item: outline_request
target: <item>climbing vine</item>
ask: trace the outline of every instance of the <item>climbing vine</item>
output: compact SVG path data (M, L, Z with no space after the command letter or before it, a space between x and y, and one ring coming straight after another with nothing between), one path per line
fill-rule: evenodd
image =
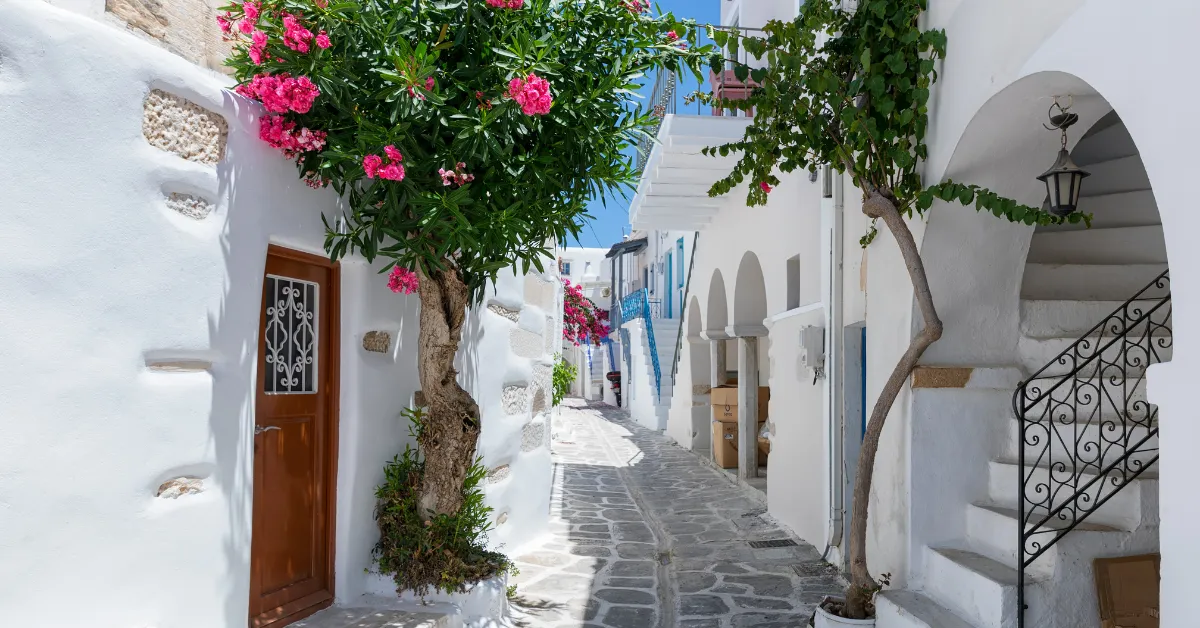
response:
M722 195L748 183L747 206L765 205L781 174L826 165L848 175L863 194L863 211L872 221L860 244L870 246L881 219L901 249L924 324L890 375L873 408L861 450L856 479L850 543L852 580L845 599L829 611L858 620L873 614L873 594L881 588L867 569L866 544L869 497L875 458L886 415L925 350L942 335L942 325L935 308L920 253L906 220L923 214L937 200L969 206L1007 220L1030 225L1057 224L1064 219L982 187L948 180L926 186L920 168L928 157L929 93L938 76L938 61L945 57L948 43L945 31L921 29L918 22L928 0L861 0L857 11L844 11L837 0L807 0L794 21L770 21L759 36L713 29L711 37L735 59L741 49L755 60L747 63L727 60L713 65L715 71L732 61L737 79L757 86L745 100L726 100L719 94L692 95L715 106L752 112L754 117L741 140L705 149L705 155L740 155L732 173L711 185L710 196ZM1072 214L1066 221L1090 221L1090 217Z

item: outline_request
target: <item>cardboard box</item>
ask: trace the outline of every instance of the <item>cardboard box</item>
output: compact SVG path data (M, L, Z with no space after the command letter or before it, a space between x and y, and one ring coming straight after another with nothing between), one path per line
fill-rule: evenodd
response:
M738 467L738 459L739 431L737 422L728 422L712 421L713 459L719 467L727 469ZM758 437L759 459L760 466L765 464L769 453L769 440ZM760 422L757 428L761 431L764 422Z
M738 423L738 387L722 386L710 390L710 397L713 410L713 417L716 421ZM760 422L767 419L770 395L770 387L758 387L758 418Z
M1158 553L1134 556L1094 559L1094 570L1101 623L1102 628L1158 628L1160 624L1159 615L1159 600L1160 558Z

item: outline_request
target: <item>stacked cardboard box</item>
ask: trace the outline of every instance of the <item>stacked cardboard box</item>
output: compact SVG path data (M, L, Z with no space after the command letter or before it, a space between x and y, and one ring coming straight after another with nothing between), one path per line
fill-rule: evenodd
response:
M738 464L737 454L738 444L738 389L736 385L725 385L711 390L711 403L713 410L713 453L715 462L722 468L736 468ZM758 391L758 433L768 417L768 407L770 395L770 387L760 387ZM760 464L765 464L770 450L769 440L758 437Z

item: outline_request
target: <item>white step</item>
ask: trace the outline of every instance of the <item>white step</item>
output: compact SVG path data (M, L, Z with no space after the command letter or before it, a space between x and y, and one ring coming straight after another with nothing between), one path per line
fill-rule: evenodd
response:
M970 546L980 553L1015 569L1018 561L1018 514L1015 509L989 504L970 504L967 510L967 535ZM1048 548L1026 571L1027 577L1037 581L1043 581L1053 577L1059 552L1069 546L1062 541L1086 533L1095 533L1123 535L1128 533L1112 527L1098 524L1089 520L1083 520L1070 533ZM1060 529L1067 526L1065 522L1052 518L1043 527L1047 529Z
M905 590L884 590L876 595L876 609L877 625L881 628L974 628L968 623L932 600L919 593Z
M1131 156L1137 155L1138 151L1135 143L1124 124L1118 123L1096 132L1081 139L1071 152L1072 160L1081 167L1088 171L1095 164Z
M1080 212L1092 215L1092 228L1103 228L1160 225L1161 219L1153 192L1149 189L1081 197L1079 205ZM1065 231L1081 230L1088 228L1084 222L1041 226L1037 227L1036 232Z
M1019 400L1024 406L1024 416L1036 420L1053 418L1057 421L1084 422L1099 422L1106 419L1118 419L1127 416L1136 421L1145 423L1150 420L1151 408L1146 399L1146 381L1144 377L1123 378L1124 364L1105 365L1101 370L1091 375L1065 378L1051 376L1034 378L1027 386L1025 398ZM1109 435L1114 426L1109 427Z
M1117 312L1131 296L1147 284L1148 280L1118 301L1062 300L1022 300L1020 304L1020 330L1023 336L1038 339L1075 339L1090 331L1098 324ZM1144 296L1149 298L1131 302L1128 307L1121 310L1121 314L1135 319L1149 312L1151 322L1170 325L1171 304L1162 302L1162 297L1166 296L1166 290L1150 289ZM1157 335L1169 335L1169 330L1156 328L1153 332Z
M1164 283L1163 289L1152 287L1142 294L1138 294L1167 269L1166 263L1116 265L1075 263L1026 263L1021 288L1021 298L1027 300L1051 300L1081 302L1096 301L1113 302L1118 305L1135 296L1151 299L1166 296L1169 291L1169 283Z
M1088 521L1127 531L1135 531L1144 520L1157 520L1157 512L1149 513L1145 511L1157 504L1157 469L1152 467L1134 479L1117 487L1108 481L1097 481L1088 488L1087 492L1091 497L1090 504L1109 498L1088 516ZM1047 465L1027 467L1023 474L1016 462L992 461L990 465L989 482L990 503L1004 505L1014 509L1018 495L1018 478L1023 478L1026 494L1035 499L1040 497L1036 487L1048 485L1051 478L1057 480L1068 480L1073 474L1077 476L1076 486L1081 488L1096 478L1095 469L1074 473L1070 466L1052 467ZM1061 491L1050 491L1050 507L1057 507L1070 501L1073 492L1065 485ZM1128 475L1132 476L1133 468Z
M1150 364L1169 361L1172 356L1171 336L1159 334L1148 339L1142 338L1136 339L1137 347L1125 347L1123 340L1112 343L1112 337L1105 337L1099 340L1100 344L1094 344L1071 351L1067 356L1061 355L1076 343L1078 339L1069 337L1041 339L1022 338L1018 341L1022 363L1026 373L1042 376L1063 376L1075 370L1076 362L1084 367L1078 372L1082 374L1092 374L1103 365L1100 360L1094 360L1085 364L1083 359L1074 360L1069 355L1084 358L1099 350L1102 360L1106 360L1105 364L1119 362L1126 377L1139 378Z
M1068 463L1075 459L1075 468L1079 469L1083 467L1078 451L1088 455L1084 462L1091 464L1094 470L1098 462L1103 467L1116 462L1125 452L1125 448L1114 445L1095 452L1097 443L1123 442L1126 437L1131 446L1140 442L1148 436L1151 429L1139 426L1122 427L1116 423L1069 423L1055 422L1052 426L1040 422L1038 427L1030 427L1024 439L1019 436L1018 420L1010 418L1001 457L1005 460L1018 460L1019 450L1023 441L1027 465L1042 465L1060 462ZM1131 455L1131 463L1147 464L1157 456L1159 434L1153 434ZM1047 451L1046 438L1052 443ZM1077 448L1071 443L1082 443Z
M1084 196L1100 195L1138 190L1150 189L1151 185L1147 173L1140 157L1135 155L1097 163L1093 163L1083 169L1089 172L1091 176L1085 179L1081 191Z
M1095 264L1106 265L1145 264L1162 264L1167 262L1163 229L1157 226L1098 228L1077 231L1035 232L1026 263L1059 264Z
M926 548L926 595L979 628L1016 628L1016 603L1018 574L1015 569L980 554L964 550L944 548Z

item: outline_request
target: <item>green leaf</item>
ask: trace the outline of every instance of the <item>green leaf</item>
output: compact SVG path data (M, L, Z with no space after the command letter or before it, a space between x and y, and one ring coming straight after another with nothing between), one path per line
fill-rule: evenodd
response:
M963 206L968 206L973 202L975 195L974 191L969 187L964 186L958 193L958 200Z

